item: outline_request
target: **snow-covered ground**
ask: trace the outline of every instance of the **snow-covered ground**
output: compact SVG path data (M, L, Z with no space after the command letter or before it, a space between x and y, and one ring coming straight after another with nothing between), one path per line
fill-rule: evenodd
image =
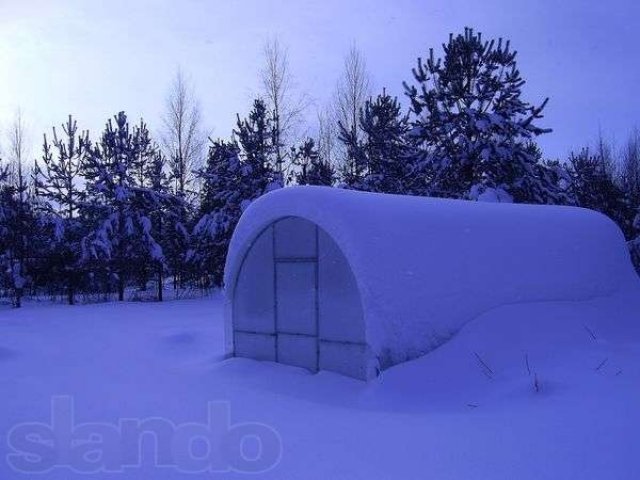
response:
M474 320L450 341L428 355L385 371L381 378L368 384L326 372L313 375L301 369L241 359L223 360L223 326L221 298L149 303L102 304L70 307L63 305L28 305L20 310L0 309L0 480L33 478L15 468L38 470L52 464L65 464L100 472L86 478L117 479L244 478L244 471L270 469L251 477L277 479L581 479L640 479L640 299L621 295L582 303L544 303L501 307ZM67 466L50 469L41 478L65 480L82 476ZM125 436L123 419L140 422L142 444L139 451L130 429ZM76 425L74 447L65 453L65 432ZM213 413L207 443L201 439L209 407ZM195 439L191 445L193 458L185 457L185 440ZM119 464L135 464L139 457L142 464L109 473ZM157 428L158 455L149 431ZM204 460L206 444L219 446ZM208 467L214 471L191 473L185 471ZM175 466L154 467L162 460ZM97 442L89 446L81 441L90 438ZM74 419L68 418L72 400Z

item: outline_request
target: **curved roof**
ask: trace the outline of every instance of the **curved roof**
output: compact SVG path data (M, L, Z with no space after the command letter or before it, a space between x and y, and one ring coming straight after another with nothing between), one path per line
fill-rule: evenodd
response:
M267 194L250 205L243 215L233 235L225 267L225 284L230 297L242 261L252 242L264 228L284 217L297 216L313 222L326 231L341 248L352 269L359 287L367 327L367 339L372 348L397 362L424 353L442 343L466 323L486 311L504 304L541 301L582 300L614 293L618 290L637 287L637 277L630 262L623 236L615 224L603 215L582 208L488 203L359 192L327 187L286 187Z

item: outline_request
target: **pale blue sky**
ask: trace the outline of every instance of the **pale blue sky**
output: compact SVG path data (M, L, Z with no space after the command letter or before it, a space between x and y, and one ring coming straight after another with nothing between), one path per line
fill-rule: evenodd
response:
M555 130L540 141L548 156L565 155L568 151L594 139L600 129L622 143L631 127L640 125L640 65L639 40L640 8L634 0L583 1L429 0L288 1L246 0L207 1L203 0L102 0L0 0L0 124L5 128L18 105L29 125L38 155L42 132L62 122L70 112L96 136L107 118L122 109L135 119L143 116L153 130L159 127L164 98L173 75L178 65L191 76L201 101L207 128L214 130L214 136L228 136L237 112L245 113L257 88L263 40L276 34L289 47L291 66L299 86L321 105L330 97L349 46L355 42L366 57L376 92L383 88L401 96L403 80L409 80L417 57L447 40L449 32L459 32L468 24L492 37L505 36L519 52L519 65L527 82L526 98L538 104L545 96L551 97L543 124Z

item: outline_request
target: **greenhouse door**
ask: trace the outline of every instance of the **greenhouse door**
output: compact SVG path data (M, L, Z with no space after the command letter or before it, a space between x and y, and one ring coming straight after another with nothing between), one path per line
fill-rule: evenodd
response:
M298 366L314 371L318 371L318 323L317 300L317 257L315 258L281 258L275 260L276 308L276 323L277 355L276 360L281 363Z

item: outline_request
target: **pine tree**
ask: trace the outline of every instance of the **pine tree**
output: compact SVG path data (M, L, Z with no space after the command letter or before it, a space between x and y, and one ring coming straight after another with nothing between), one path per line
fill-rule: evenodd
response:
M637 209L635 209L636 214L633 221L632 226L635 236L628 241L628 246L631 259L639 275L640 275L640 235L636 233L640 231L640 211Z
M242 186L254 191L249 197L255 198L273 189L283 187L284 179L276 153L276 147L274 143L274 128L271 114L262 100L256 99L253 104L253 108L246 119L242 119L238 116L236 128L233 132L241 149L240 155L244 165L251 169L252 177L246 179L251 184Z
M0 267L3 273L5 286L12 292L14 306L20 308L25 287L30 279L29 270L30 256L33 246L30 242L32 236L35 236L37 224L33 209L33 201L28 174L25 170L24 164L27 154L26 143L26 129L19 109L8 130L9 151L10 159L0 202L4 204L4 229L5 233L2 249L0 253Z
M3 282L12 295L14 307L20 307L25 289L32 281L34 254L40 246L35 244L35 240L39 238L39 222L34 209L34 201L29 173L25 168L25 162L28 155L27 140L27 131L19 109L8 130L8 136L9 146L8 151L10 159L7 176L2 189L2 196L0 203L4 204L4 235L3 244L0 251L0 269L4 278Z
M164 254L160 245L153 235L153 227L150 214L158 209L160 201L158 194L148 187L140 184L138 175L148 157L154 153L146 126L143 122L131 130L125 113L121 112L114 117L115 123L109 120L98 145L92 147L87 157L84 175L91 200L85 206L87 217L93 219L92 231L83 239L84 257L87 262L98 262L101 266L106 264L108 270L116 281L119 301L123 301L125 288L133 276L148 264L160 268L165 262Z
M620 177L620 184L632 213L634 218L631 223L630 239L628 244L633 262L638 272L640 273L640 130L634 129L628 139L622 154Z
M525 164L523 168L524 173L511 187L514 198L529 203L555 205L575 205L576 201L574 192L571 187L572 180L570 174L565 165L556 160L543 160L541 149L533 142L529 142L525 148L533 161Z
M295 170L291 171L289 177L289 183L294 183L300 185L308 185L331 186L335 183L336 175L335 169L329 162L322 158L316 147L315 142L312 138L308 138L302 144L297 147L292 147L290 156L293 160L293 166Z
M347 127L340 122L338 124L338 141L343 144L345 154L344 159L340 167L341 186L346 188L365 191L368 189L366 179L369 173L369 169L368 160L366 156L363 142L361 139L362 134L359 128Z
M417 68L413 72L417 85L411 86L405 83L406 93L411 100L412 126L411 136L421 150L417 165L425 178L427 187L424 193L435 196L488 200L527 202L531 200L530 192L513 187L526 178L535 160L527 146L538 136L551 131L536 125L548 100L536 107L521 99L521 90L524 83L516 64L516 52L511 50L509 41L484 41L481 35L466 27L464 34L451 35L447 44L443 46L443 58L436 58L432 48L426 63L419 59Z
M168 268L171 273L183 270L184 257L188 243L188 234L183 218L187 207L184 197L173 192L171 186L171 177L166 173L167 161L161 150L156 147L152 155L147 158L144 167L144 182L142 186L149 189L156 200L149 205L153 208L149 213L152 227L151 236L159 242L167 262L157 262L156 266L157 272L157 298L159 302L163 300L164 277Z
M595 210L607 215L618 224L628 239L633 237L633 210L622 189L618 184L613 171L609 168L608 164L601 154L593 154L588 148L584 148L579 154L572 153L569 159L568 171L571 178L571 188L578 206Z
M39 223L33 208L33 201L27 180L19 163L12 176L10 169L0 167L0 281L12 294L12 305L17 308L21 307L24 290L30 279L29 268L31 262L30 253L37 248L33 241L38 237Z
M50 243L48 264L53 278L59 278L60 282L66 286L68 304L74 304L76 292L81 282L80 265L82 254L80 242L83 235L83 223L79 215L80 208L84 198L84 192L80 184L85 153L91 148L87 130L78 134L76 121L69 115L68 120L62 127L65 137L60 139L54 126L52 144L44 134L42 166L36 161L34 172L34 179L36 196L42 200L42 206L47 217L53 224L54 235Z
M250 201L247 197L247 174L251 174L251 170L244 168L240 159L240 150L237 144L218 139L210 145L205 167L195 173L201 182L199 217L191 235L192 243L188 258L199 280L205 281L205 286L222 284L227 249L234 229L243 211Z
M283 187L283 176L279 170L273 142L271 121L264 103L257 99L247 119L241 120L239 116L234 134L238 141L227 142L220 140L213 142L210 147L205 167L195 173L202 183L200 206L200 216L192 232L192 246L187 257L191 264L205 281L218 285L222 284L224 265L231 236L244 210L255 200L267 192Z
M9 175L9 170L8 165L4 165L0 158L0 285L4 288L11 288L12 284L9 277L10 267L8 260L8 256L10 237L11 218L13 217L12 204L14 202L9 201L12 195L8 181Z
M411 193L419 188L415 183L420 178L413 174L412 165L414 154L407 137L410 128L407 115L403 114L397 98L390 96L384 91L375 98L367 100L359 116L359 128L362 132L361 139L352 134L353 130L339 124L340 133L339 137L351 154L354 164L347 164L343 172L344 185L348 188L384 193Z
M640 207L640 130L635 129L629 137L622 153L621 169L620 174L622 187L631 204L637 208Z

